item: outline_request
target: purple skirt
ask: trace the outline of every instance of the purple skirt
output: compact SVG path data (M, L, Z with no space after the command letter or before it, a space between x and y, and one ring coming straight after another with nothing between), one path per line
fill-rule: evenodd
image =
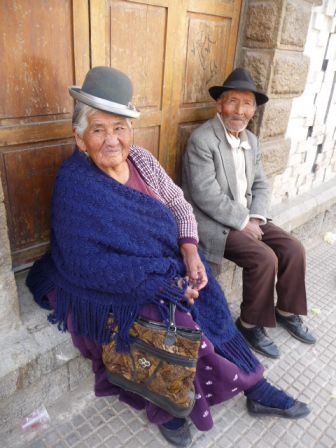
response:
M212 429L213 422L210 410L211 406L222 402L255 385L263 376L263 368L260 364L255 372L248 374L239 369L235 364L216 353L211 342L203 334L201 343L194 382L196 397L195 405L189 417L198 430L205 431ZM145 409L149 421L154 424L162 424L173 418L170 414L140 396L126 391L110 383L107 378L105 367L102 360L102 347L87 338L76 335L72 330L71 315L67 320L73 343L83 356L92 361L92 367L95 377L95 383L94 388L96 396L103 396L118 395L120 401L124 402L136 409ZM176 310L176 324L190 328L200 329L189 314ZM142 307L141 314L145 318L157 321L161 320L157 310L152 304ZM56 290L48 294L50 305L55 309L56 301Z

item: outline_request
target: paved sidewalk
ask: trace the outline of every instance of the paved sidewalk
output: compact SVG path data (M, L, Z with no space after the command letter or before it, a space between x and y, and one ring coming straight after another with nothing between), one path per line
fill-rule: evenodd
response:
M321 243L308 251L307 286L309 297L309 316L307 320L310 328L318 338L316 346L305 345L295 340L282 328L271 329L269 333L279 345L282 355L280 360L263 359L268 379L300 399L310 403L313 412L306 418L296 421L269 417L261 418L253 418L248 415L245 408L245 400L242 395L214 407L212 412L215 423L214 428L206 433L197 432L193 427L194 448L217 447L250 448L254 447L263 448L275 447L282 448L332 448L336 446L336 245ZM48 426L31 432L23 433L18 429L2 438L1 446L8 448L140 448L144 446L151 448L169 447L161 437L156 427L148 423L143 412L137 412L113 398L94 398L91 381L88 381L74 392L64 396L54 405L47 409L52 419ZM238 303L231 304L234 316L238 315Z

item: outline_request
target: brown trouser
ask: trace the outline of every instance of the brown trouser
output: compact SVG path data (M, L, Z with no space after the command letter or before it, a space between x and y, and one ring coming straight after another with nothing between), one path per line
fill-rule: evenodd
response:
M307 309L305 283L305 251L301 243L289 234L272 223L268 223L260 227L264 233L262 241L255 239L241 231L231 230L228 236L224 253L224 257L234 262L243 269L243 298L241 306L241 319L247 323L269 327L276 326L274 307L274 289L276 278L277 307L281 310L296 314L307 315Z

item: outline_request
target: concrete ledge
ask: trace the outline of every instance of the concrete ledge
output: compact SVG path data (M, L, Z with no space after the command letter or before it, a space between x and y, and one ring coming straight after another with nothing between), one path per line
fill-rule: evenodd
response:
M323 213L336 204L336 178L321 185L315 189L296 198L287 202L277 205L272 208L272 215L275 223L288 231L291 231L303 225L321 213Z
M47 322L47 312L36 305L31 295L24 285L25 273L20 273L16 277L19 294L22 325L21 327L2 336L2 353L0 368L0 432L7 430L20 422L22 418L30 413L42 403L46 405L51 404L64 393L73 390L85 378L91 374L90 362L81 357L78 351L73 345L69 334L59 332L56 327Z

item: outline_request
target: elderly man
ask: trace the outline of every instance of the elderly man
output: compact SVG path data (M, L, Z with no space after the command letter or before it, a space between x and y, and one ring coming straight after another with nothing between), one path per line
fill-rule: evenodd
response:
M219 265L223 256L243 268L243 299L241 305L241 314L236 323L239 329L255 351L272 358L279 358L279 349L269 337L264 327L274 327L277 322L286 328L290 334L305 343L313 344L317 341L304 325L300 316L308 314L305 285L305 256L304 249L300 242L284 231L270 222L267 212L268 190L266 179L263 171L259 146L257 137L245 128L255 113L257 107L267 102L269 97L257 90L249 72L241 68L237 68L227 77L222 86L213 86L208 91L217 104L217 116L205 123L193 132L189 140L183 162L183 188L186 198L193 206L199 228L200 244L208 261ZM277 303L274 307L274 285L277 292Z

